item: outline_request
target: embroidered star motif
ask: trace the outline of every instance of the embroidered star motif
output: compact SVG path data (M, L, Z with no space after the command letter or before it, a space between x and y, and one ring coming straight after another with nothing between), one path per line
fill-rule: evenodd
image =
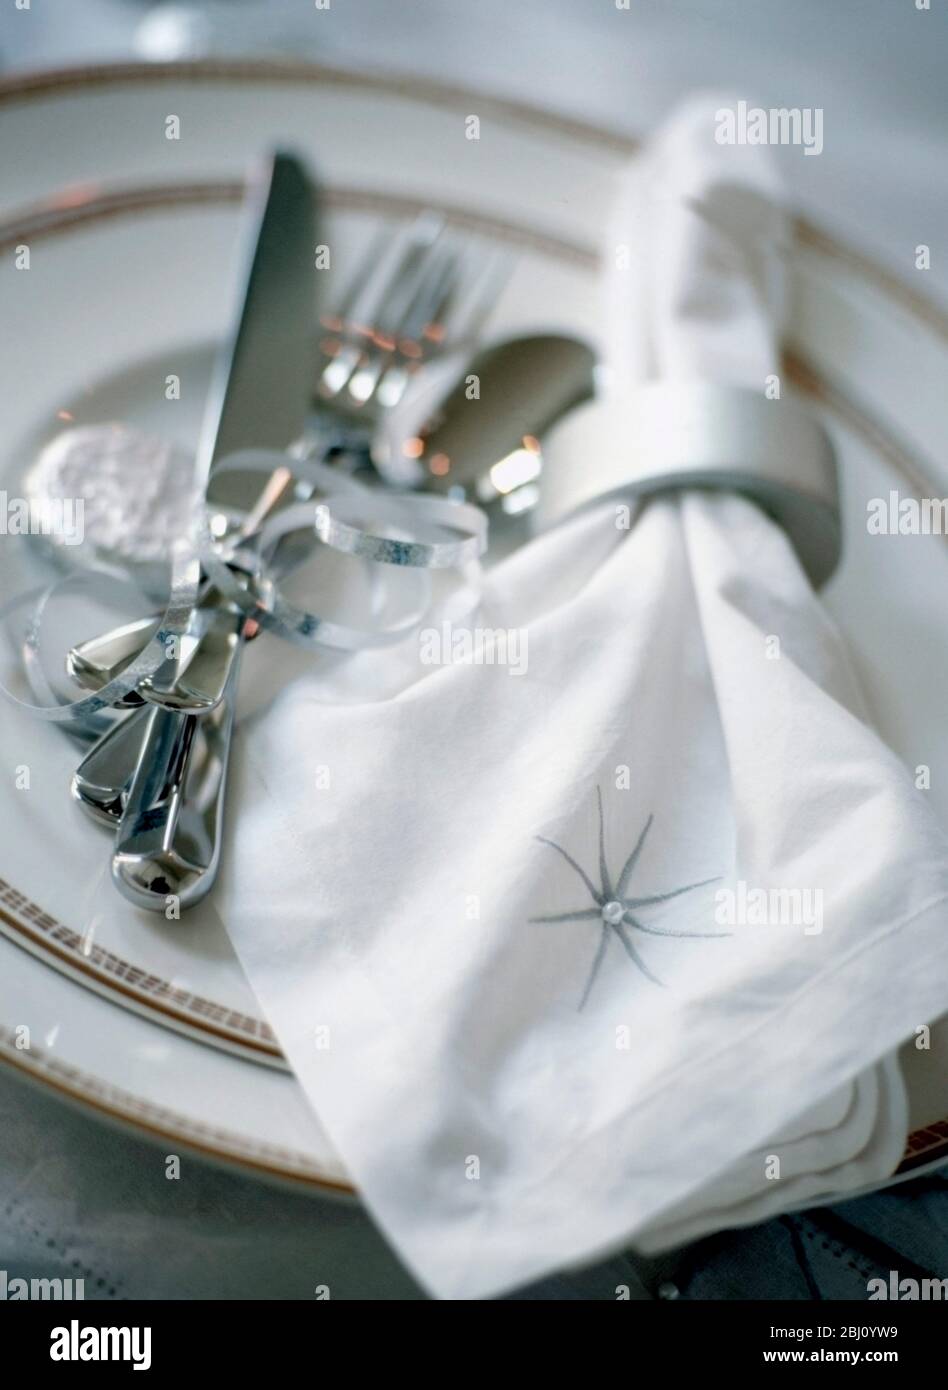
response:
M538 835L539 842L551 847L569 863L585 885L595 906L562 913L531 918L533 923L554 923L600 920L601 932L592 966L579 1006L580 1011L587 1001L604 959L610 936L615 935L632 961L645 976L656 985L664 985L649 969L637 951L630 934L630 929L657 936L695 938L730 936L731 932L688 932L645 924L634 915L635 909L667 901L718 880L711 878L692 883L661 893L636 898L626 896L629 881L643 849L654 816L650 814L635 846L626 860L617 880L613 884L606 860L604 841L604 821L601 791L597 786L597 798L599 817L599 889L573 857L557 843Z

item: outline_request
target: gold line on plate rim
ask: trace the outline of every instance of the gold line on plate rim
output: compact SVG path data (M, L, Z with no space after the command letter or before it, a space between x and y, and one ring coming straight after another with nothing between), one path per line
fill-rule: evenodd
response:
M167 82L222 84L241 82L262 85L337 88L371 92L455 112L466 112L474 101L480 110L501 120L549 136L557 136L618 157L630 157L643 145L640 137L514 100L404 72L368 72L301 60L215 59L180 62L128 62L55 68L0 77L0 105L26 104L52 96L134 85L154 86ZM890 296L948 341L948 305L939 305L871 255L840 240L805 217L795 218L795 239L828 257L842 262Z

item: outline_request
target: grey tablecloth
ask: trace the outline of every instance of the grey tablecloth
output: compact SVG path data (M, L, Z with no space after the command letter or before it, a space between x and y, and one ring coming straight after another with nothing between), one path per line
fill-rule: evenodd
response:
M417 1299L425 1296L358 1206L271 1186L182 1154L180 1178L167 1178L164 1150L158 1145L105 1124L11 1074L0 1073L0 1267L11 1278L83 1278L86 1299L312 1299L321 1288L333 1299ZM513 1295L525 1299L689 1298L694 1299L867 1299L867 1280L897 1271L902 1279L948 1276L948 1169L938 1174L829 1209L794 1215L748 1230L725 1233L655 1261L624 1254L588 1269L564 1273Z

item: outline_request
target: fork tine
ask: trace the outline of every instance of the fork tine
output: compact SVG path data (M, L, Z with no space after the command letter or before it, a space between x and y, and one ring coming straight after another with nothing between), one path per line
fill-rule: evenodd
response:
M456 254L451 269L452 273L447 278L443 290L426 323L421 326L420 336L434 347L439 347L448 338L448 321L458 301L458 297L463 278L461 256Z
M369 290L377 274L384 250L390 239L389 229L383 225L375 231L349 278L339 301L321 320L322 325L336 336L320 345L324 360L316 385L317 396L325 400L332 400L345 388L359 363L362 349L352 335L352 324L359 306Z
M332 306L322 320L324 326L340 332L352 318L361 297L370 283L377 269L389 236L388 230L384 225L377 228L348 279L338 302Z
M451 346L474 339L495 303L500 288L511 273L507 254L490 255L484 268L480 251L468 253L443 241L447 221L440 213L424 212L402 234L394 236L389 223L378 230L347 282L340 300L322 322L335 336L321 345L325 359L316 390L324 400L344 400L359 413L373 402L386 409L398 403L419 366L447 343Z
M394 354L376 364L379 368L373 381L371 394L383 408L391 408L398 403L408 386L412 376L423 356L422 335L429 325L436 320L442 309L450 300L457 283L459 257L456 251L442 247L439 251L432 249L426 259L425 269L416 286L416 292L399 326ZM357 396L361 399L369 388L369 380L360 373Z
M348 383L349 398L360 408L374 398L386 380L389 385L383 396L388 407L398 402L408 383L410 373L405 364L405 357L412 361L421 357L420 333L446 292L447 286L455 271L456 255L438 246L439 229L424 245L416 243L413 252L413 273L405 278L401 303L391 303L388 320L384 325L384 340L379 342L380 334L375 335L375 351L368 354L368 360L353 372Z
M508 252L498 251L488 259L485 268L472 285L464 303L458 306L457 320L451 325L451 341L468 342L477 336L496 304L498 298L510 277L512 270L512 262Z
M406 317L400 325L394 356L385 363L374 387L373 397L382 408L391 409L400 401L425 355L422 339L427 338L432 343L440 342L442 333L428 334L429 327L438 326L457 289L459 257L455 251L442 250L441 256L432 259L432 264L419 286Z
M443 231L443 219L426 220L412 228L399 270L389 278L386 293L374 312L373 323L388 339L396 339L413 302L422 289L430 273L431 260Z
M424 275L428 258L443 229L443 219L435 215L422 214L388 257L382 257L370 284L366 286L366 304L359 306L364 326L343 325L343 335L346 345L324 370L321 383L322 397L336 398L345 391L354 405L361 408L372 398L385 365L384 354L393 351L401 323Z
M458 259L457 253L442 247L439 253L433 250L426 274L420 279L413 299L399 330L399 343L405 342L416 343L428 325L436 320L457 279ZM410 350L405 355L415 356Z

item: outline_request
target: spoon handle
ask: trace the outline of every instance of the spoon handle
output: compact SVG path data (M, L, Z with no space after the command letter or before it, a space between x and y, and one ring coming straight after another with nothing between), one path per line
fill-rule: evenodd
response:
M138 907L167 912L172 899L181 911L201 900L211 889L219 866L227 774L232 741L241 641L234 655L223 698L215 708L200 716L155 706L147 713L147 728L117 834L112 860L112 878L121 894Z
M91 817L113 829L121 818L139 755L149 711L139 706L135 713L129 715L99 738L80 763L73 777L70 790L73 797Z

